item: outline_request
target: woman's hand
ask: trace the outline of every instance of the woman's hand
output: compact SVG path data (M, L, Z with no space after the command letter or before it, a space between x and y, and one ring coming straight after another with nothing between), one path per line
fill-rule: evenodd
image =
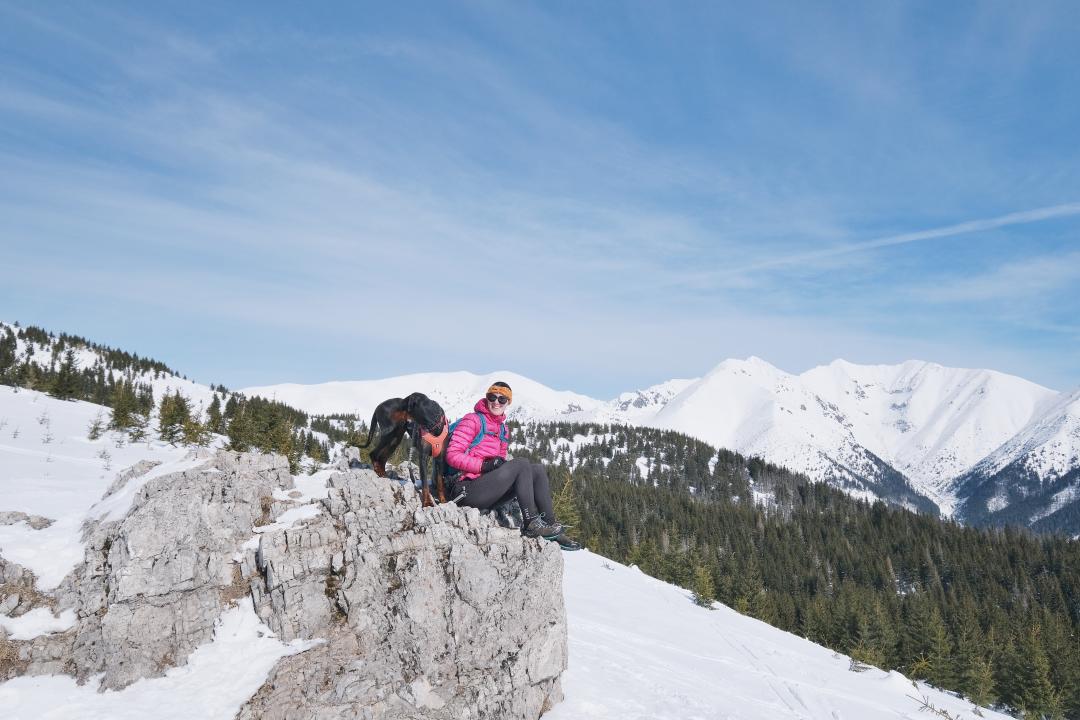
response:
M481 472L486 473L496 469L505 463L505 459L501 457L486 457L482 463Z

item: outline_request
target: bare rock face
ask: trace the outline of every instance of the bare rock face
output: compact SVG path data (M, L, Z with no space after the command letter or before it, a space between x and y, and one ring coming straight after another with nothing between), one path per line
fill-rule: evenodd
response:
M252 584L257 611L281 639L321 637L326 644L280 662L267 683L239 715L242 719L345 718L419 718L474 719L535 718L561 698L559 677L566 665L566 624L562 593L562 556L554 543L526 539L473 509L462 509L450 504L423 510L413 488L385 481L369 470L348 470L345 463L332 479L325 513L299 527L263 534L254 561L260 580Z
M212 638L214 624L235 581L233 557L251 536L253 527L267 520L275 487L292 488L287 461L279 456L230 453L222 450L194 469L153 478L140 488L125 518L88 527L87 560L63 587L61 604L75 606L79 620L71 651L79 678L103 672L102 688L119 689L138 679L163 674L166 669L185 663L189 652Z
M286 459L277 456L203 451L203 463L186 471L146 478L153 465L143 464L121 475L108 494L142 483L123 519L95 522L85 527L86 559L52 596L34 598L56 610L76 610L75 628L22 643L0 638L0 667L10 674L67 672L83 679L102 673L101 689L117 689L185 663L193 649L212 639L214 623L231 601L249 598L258 614L280 640L322 640L313 649L281 659L260 691L240 711L238 718L499 719L535 719L561 698L559 679L567 658L561 552L554 543L524 538L474 510L449 504L423 509L413 486L377 477L370 469L350 469L350 456L342 459L330 479L327 498L306 504L293 486ZM20 567L0 562L0 574L8 590L23 603L34 583Z

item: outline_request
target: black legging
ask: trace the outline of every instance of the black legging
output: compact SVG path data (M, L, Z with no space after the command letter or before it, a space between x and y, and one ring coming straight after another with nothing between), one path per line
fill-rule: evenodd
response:
M465 496L459 504L484 509L494 508L516 496L523 512L534 515L539 511L550 521L555 520L549 482L544 466L520 458L508 461L495 470L486 473L475 479L462 481L457 486L459 491L464 490Z

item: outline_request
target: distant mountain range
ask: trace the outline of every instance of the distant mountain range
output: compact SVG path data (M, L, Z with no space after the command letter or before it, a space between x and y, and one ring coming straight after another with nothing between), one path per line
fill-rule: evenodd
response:
M867 498L879 498L915 509L934 510L974 523L1014 523L1080 533L1080 390L1065 395L1017 377L990 370L956 369L917 360L894 365L862 366L838 360L796 376L753 356L745 360L725 360L702 378L673 380L604 401L569 391L557 391L510 371L478 375L466 372L415 374L380 380L252 387L241 392L273 398L314 414L353 413L366 418L380 400L421 390L438 401L452 418L467 413L492 381L502 378L514 388L513 418L523 421L615 423L677 430L717 446L760 457Z

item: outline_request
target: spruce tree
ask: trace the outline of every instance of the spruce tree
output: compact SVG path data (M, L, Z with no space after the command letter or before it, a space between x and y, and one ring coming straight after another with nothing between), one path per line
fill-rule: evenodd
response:
M1027 716L1035 718L1048 717L1056 712L1060 715L1060 705L1058 696L1050 681L1050 663L1042 644L1040 626L1036 624L1023 633L1019 645L1018 681L1021 688L1018 704Z
M115 387L111 400L111 413L109 428L113 430L125 430L131 427L134 422L134 417L137 411L137 401L131 383L123 378Z
M131 414L130 418L130 422L127 429L128 440L133 443L139 442L147 438L150 419L148 415L136 411Z
M950 688L955 686L955 675L953 665L951 642L945 624L937 607L932 607L930 615L930 622L926 629L927 634L926 643L930 665L930 672L927 679L934 685L941 688Z
M102 435L105 429L104 418L99 412L91 421L88 427L88 440L93 441L98 440Z
M962 681L965 695L976 705L987 707L996 701L993 671L992 665L986 658L979 656L974 656L966 667L962 669Z
M581 517L578 508L574 485L573 475L567 471L555 468L549 468L549 472L556 476L551 478L553 486L558 487L556 479L561 479L561 485L553 498L553 506L556 517L566 526L575 527L580 525Z
M251 419L248 412L247 403L237 403L233 405L232 412L229 414L229 405L233 403L234 398L230 398L227 404L226 414L232 415L227 427L227 435L229 439L229 446L232 451L245 452L251 448L253 429Z
M210 444L210 432L207 426L194 417L190 416L183 422L181 429L181 438L183 444L192 446L205 447Z
M185 424L190 422L192 418L188 401L177 389L174 393L163 395L159 410L159 435L163 441L175 444L183 438Z
M220 400L216 392L207 412L208 418L207 424L209 431L218 434L224 434L225 431L224 420L222 413Z
M716 599L716 592L711 571L703 565L697 565L694 571L693 599L696 604L703 607L711 608L713 603Z
M64 353L64 358L51 382L49 391L52 396L64 400L73 399L79 395L80 383L74 349L68 348Z

